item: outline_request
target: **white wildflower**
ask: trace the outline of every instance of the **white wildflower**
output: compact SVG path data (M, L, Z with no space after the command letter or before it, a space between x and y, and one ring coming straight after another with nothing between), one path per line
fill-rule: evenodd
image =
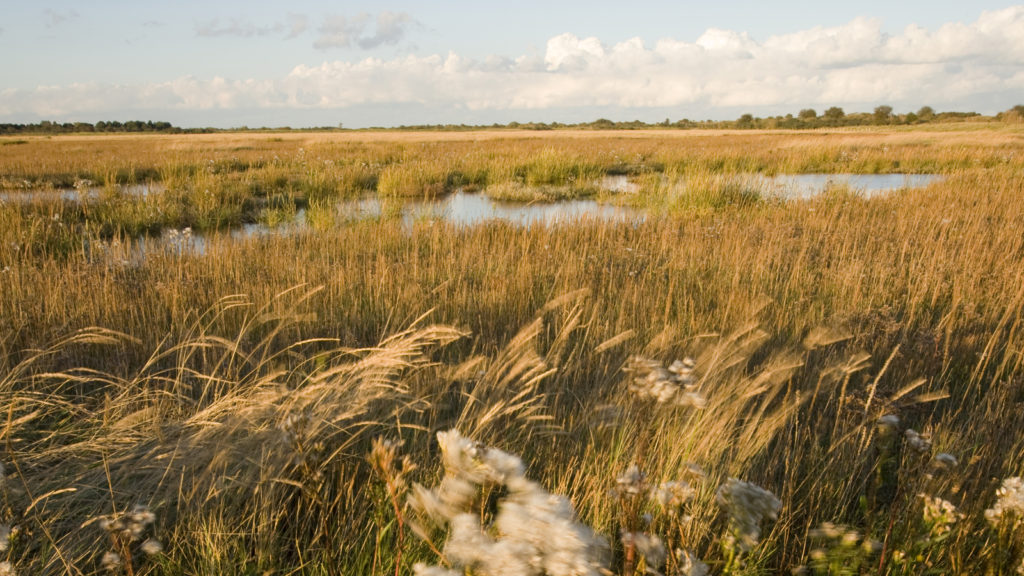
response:
M658 361L638 356L630 357L624 370L635 375L628 387L630 391L642 398L652 399L659 403L702 408L706 406L706 398L696 390L696 382L693 359L675 360L667 369Z
M934 461L939 467L946 468L953 468L957 467L959 463L956 457L950 454L944 452L938 454L934 457Z
M437 566L429 566L423 563L416 563L413 567L413 572L414 576L463 576L463 572L452 570Z
M674 516L679 512L681 508L691 501L695 495L694 489L685 481L667 481L656 487L651 489L651 500L658 504L667 513Z
M928 525L933 537L938 537L949 533L952 529L952 525L964 517L953 504L939 497L934 497L922 493L917 495L924 500L923 519L926 525Z
M643 493L647 488L646 477L636 464L632 464L621 476L616 479L616 494L620 496L625 496L634 497Z
M891 414L880 417L878 421L878 425L883 428L892 429L899 429L900 421L898 416Z
M113 551L109 551L104 553L101 559L102 566L109 571L116 571L121 567L122 561L120 555Z
M566 498L552 494L524 476L524 466L518 457L474 442L452 430L437 434L445 467L445 476L437 488L429 489L414 484L409 505L440 525L448 525L448 539L443 550L454 569L467 568L479 575L526 576L545 574L552 576L597 576L600 572L599 554L602 548L600 540L589 528L576 522L571 504ZM498 503L498 510L492 525L482 526L478 512L474 507L479 487L505 487L506 494ZM463 573L420 564L413 568L416 576L446 576Z
M738 538L741 550L748 551L758 544L761 533L760 523L765 519L776 520L783 504L772 493L751 483L731 478L727 482L719 487L715 497L716 501L729 515L730 529L733 537Z
M1012 477L1004 480L1001 486L996 492L997 500L993 508L986 510L984 514L989 523L995 527L1005 520L1011 523L1024 522L1024 480L1020 477Z
M677 572L683 576L709 576L710 572L708 565L704 563L695 555L686 550L680 549L676 549Z
M646 564L651 568L657 569L662 566L666 558L666 550L664 544L658 536L648 534L641 532L623 532L620 539L624 547L631 547L637 551L644 559Z
M16 576L17 573L12 563L8 561L0 562L0 576Z
M930 452L932 444L929 434L922 434L912 429L908 428L904 433L907 443L912 449L921 454L926 454Z
M155 555L161 553L163 550L163 544L159 541L152 538L149 538L140 545L140 549L147 555Z

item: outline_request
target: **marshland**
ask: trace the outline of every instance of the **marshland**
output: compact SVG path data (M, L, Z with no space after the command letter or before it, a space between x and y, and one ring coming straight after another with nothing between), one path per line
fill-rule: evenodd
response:
M264 133L21 136L0 141L0 561L17 574L786 574L1024 574L1024 208L1024 128L1020 123L976 122L800 131L709 130ZM448 217L451 198L471 198L513 211L585 202L587 210L539 219ZM833 175L887 175L907 185L870 193ZM774 184L807 173L827 181L820 191L792 193Z

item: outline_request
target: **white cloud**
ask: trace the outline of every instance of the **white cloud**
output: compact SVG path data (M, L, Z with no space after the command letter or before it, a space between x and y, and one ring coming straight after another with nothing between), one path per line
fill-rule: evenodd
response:
M199 37L222 37L229 36L246 38L251 37L263 37L284 34L285 39L292 39L304 33L308 27L308 17L300 14L289 14L285 21L262 26L258 26L246 18L232 18L223 23L220 19L213 19L208 21L195 23L195 34Z
M319 65L299 65L277 79L182 78L162 83L117 86L88 84L0 92L0 118L30 115L41 117L133 110L336 109L414 105L433 109L479 111L622 110L624 115L644 110L679 110L679 116L738 108L760 113L793 112L804 107L844 106L851 110L866 110L883 103L907 110L923 105L970 110L980 106L1013 106L1024 92L1024 5L985 13L971 24L948 24L931 31L913 25L894 35L884 34L878 21L859 18L839 27L819 27L757 41L740 32L711 28L693 42L665 38L648 47L638 37L612 45L566 33L549 39L543 55L473 59L456 53L324 62ZM407 14L382 12L375 18L365 14L353 18L331 17L320 28L316 47L370 47L400 42L412 20ZM302 33L307 20L296 17L291 28L282 27L280 33ZM236 22L210 30L231 30Z
M320 35L312 45L316 48L322 50L357 46L363 49L371 49L383 45L394 45L403 40L409 27L414 21L411 16L405 13L382 11L376 16L374 29L372 33L367 30L373 17L367 13L361 13L351 18L340 15L329 15L319 29Z
M308 28L308 16L301 14L289 14L287 19L288 29L287 39L295 38L304 33Z

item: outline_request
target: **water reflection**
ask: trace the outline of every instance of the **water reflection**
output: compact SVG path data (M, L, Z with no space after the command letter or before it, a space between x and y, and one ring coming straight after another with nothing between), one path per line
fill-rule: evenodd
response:
M376 197L342 203L338 210L347 217L356 219L400 216L406 224L425 219L436 219L462 226L470 226L483 222L494 220L508 221L522 226L539 225L548 225L586 219L618 222L641 221L646 218L645 212L635 209L599 203L589 199L576 199L550 203L538 203L528 204L493 201L483 194L458 191L443 198L432 200L382 200Z
M809 198L835 187L847 187L851 190L869 196L905 188L923 188L941 179L943 176L932 174L785 174L766 179L766 192L786 198Z

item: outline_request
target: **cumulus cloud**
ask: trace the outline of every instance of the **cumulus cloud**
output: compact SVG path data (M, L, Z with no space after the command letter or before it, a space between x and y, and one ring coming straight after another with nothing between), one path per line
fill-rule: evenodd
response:
M140 86L111 86L88 84L0 92L0 115L62 116L96 110L126 110L159 107L176 110L287 109L341 109L357 107L410 105L472 111L618 109L630 114L644 110L679 110L680 115L741 107L753 111L792 111L801 107L838 105L863 110L881 104L915 108L924 104L975 110L980 103L1013 106L1024 92L1024 5L985 13L971 24L948 24L932 30L910 25L900 33L885 34L878 20L857 19L838 27L818 27L758 41L741 32L711 28L693 41L664 39L647 46L639 37L614 44L566 33L549 39L543 55L473 59L455 53L323 62L318 65L301 64L279 78L242 80L185 78ZM382 13L378 16L334 17L323 22L317 47L370 47L399 42L412 20L406 14ZM299 30L306 22L295 20Z
M329 15L319 29L319 36L314 43L315 48L323 50L334 48L347 48L355 46L364 49L370 49L383 45L394 45L403 40L409 27L415 21L406 13L383 11L377 15L373 32L369 32L369 26L373 17L367 13L362 13L350 18L340 15Z

